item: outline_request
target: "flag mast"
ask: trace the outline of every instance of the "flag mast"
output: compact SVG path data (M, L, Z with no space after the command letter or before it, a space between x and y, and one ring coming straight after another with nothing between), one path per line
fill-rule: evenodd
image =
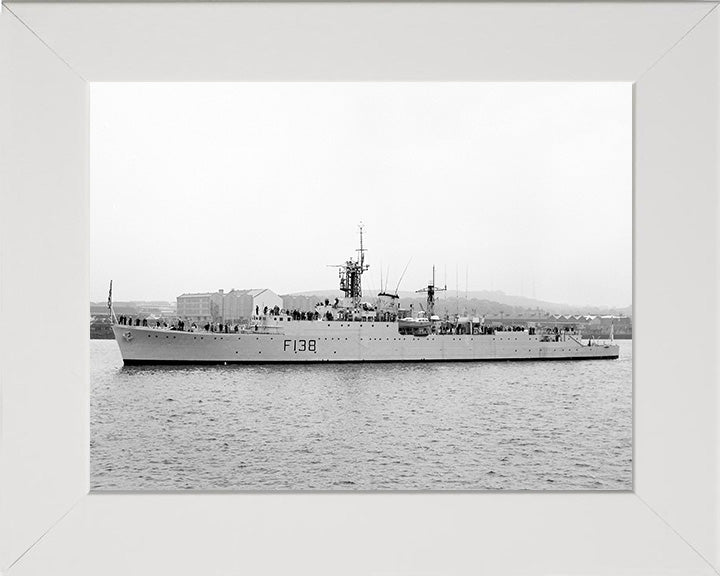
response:
M117 319L114 312L112 300L112 280L111 278L110 282L108 298L108 307L110 311L110 316L111 324L113 324L117 323Z

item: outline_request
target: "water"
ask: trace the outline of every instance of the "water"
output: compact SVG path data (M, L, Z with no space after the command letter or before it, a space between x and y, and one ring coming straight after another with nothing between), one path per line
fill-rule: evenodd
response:
M620 341L620 360L529 362L355 364L298 366L124 367L115 341L95 340L91 342L91 482L92 490L315 490L501 490L628 490L632 488L632 342Z

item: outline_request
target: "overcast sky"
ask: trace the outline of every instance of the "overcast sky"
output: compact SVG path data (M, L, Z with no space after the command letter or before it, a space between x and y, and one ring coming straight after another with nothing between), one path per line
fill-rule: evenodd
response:
M389 268L389 289L394 289L407 262L412 259L399 290L414 290L427 284L435 263L439 283L464 290L467 276L470 290L493 289L560 303L625 306L632 302L631 84L345 83L92 83L91 88L91 299L106 300L108 281L114 279L114 299L174 300L179 293L263 287L282 293L337 288L337 270L327 267L353 257L358 243L358 222L364 222L369 271L364 278L366 296Z

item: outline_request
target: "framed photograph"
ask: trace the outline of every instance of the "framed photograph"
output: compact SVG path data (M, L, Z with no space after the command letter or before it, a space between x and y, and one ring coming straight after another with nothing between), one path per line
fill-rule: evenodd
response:
M715 2L609 3L191 3L19 2L3 3L0 19L0 209L0 372L2 419L0 570L12 575L125 573L576 574L715 574L720 568L720 501L717 366L718 41L720 21Z
M91 490L631 490L632 479L632 87L626 83L253 83L104 83L91 88L91 344Z

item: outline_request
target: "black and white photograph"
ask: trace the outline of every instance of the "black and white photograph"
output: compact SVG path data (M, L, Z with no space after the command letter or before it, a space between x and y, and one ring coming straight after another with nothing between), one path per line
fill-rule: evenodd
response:
M632 386L633 339L632 89L630 83L279 83L94 83L90 90L90 486L92 491L625 491L633 489Z

